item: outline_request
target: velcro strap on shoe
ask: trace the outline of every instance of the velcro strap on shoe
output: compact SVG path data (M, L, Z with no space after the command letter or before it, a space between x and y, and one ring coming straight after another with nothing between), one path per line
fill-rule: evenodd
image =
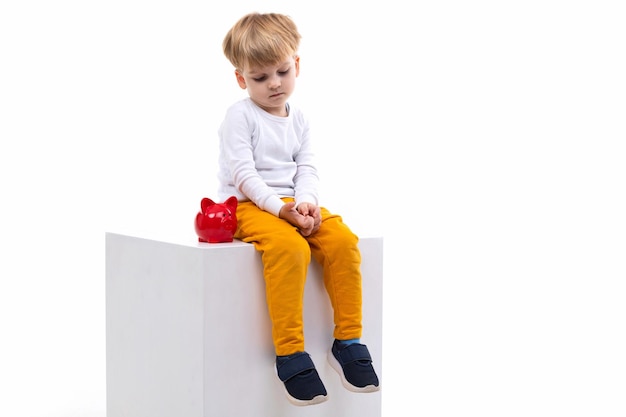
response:
M369 352L367 347L362 344L355 343L349 345L341 350L339 354L341 361L344 364L362 360L371 362L372 360Z
M308 353L304 352L300 352L295 354L291 357L284 363L278 367L277 366L277 371L279 379L284 382L297 375L304 371L308 370L315 369L314 364Z

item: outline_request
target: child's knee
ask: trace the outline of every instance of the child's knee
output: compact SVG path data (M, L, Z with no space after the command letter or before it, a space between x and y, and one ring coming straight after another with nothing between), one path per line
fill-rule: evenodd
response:
M272 246L274 251L279 253L283 256L287 256L293 259L300 259L304 262L308 262L311 257L311 250L309 244L302 236L297 233L284 233L275 238Z

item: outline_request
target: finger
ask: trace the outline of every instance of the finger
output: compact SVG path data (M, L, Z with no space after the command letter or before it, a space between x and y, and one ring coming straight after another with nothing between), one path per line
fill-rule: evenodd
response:
M314 223L312 218L310 217L303 217L300 222L301 226L301 229L305 229L309 230L313 227Z
M307 215L309 212L309 208L307 203L302 203L297 207L297 211L301 214L303 215Z

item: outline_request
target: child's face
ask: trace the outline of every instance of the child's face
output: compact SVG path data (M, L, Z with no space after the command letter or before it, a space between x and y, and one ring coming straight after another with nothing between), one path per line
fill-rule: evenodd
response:
M245 68L241 71L237 69L235 72L239 86L243 89L247 89L249 95L252 101L269 113L279 116L286 116L287 114L285 105L295 88L295 80L299 73L299 56L289 57L277 64L261 68Z

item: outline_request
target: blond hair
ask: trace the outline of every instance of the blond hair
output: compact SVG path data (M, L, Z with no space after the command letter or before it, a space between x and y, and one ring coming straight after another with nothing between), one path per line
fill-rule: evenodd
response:
M225 55L235 68L241 70L245 67L262 67L276 64L288 57L295 55L298 50L301 37L296 26L290 17L281 14L273 13L262 14L254 12L243 16L229 31L223 41L222 46Z

